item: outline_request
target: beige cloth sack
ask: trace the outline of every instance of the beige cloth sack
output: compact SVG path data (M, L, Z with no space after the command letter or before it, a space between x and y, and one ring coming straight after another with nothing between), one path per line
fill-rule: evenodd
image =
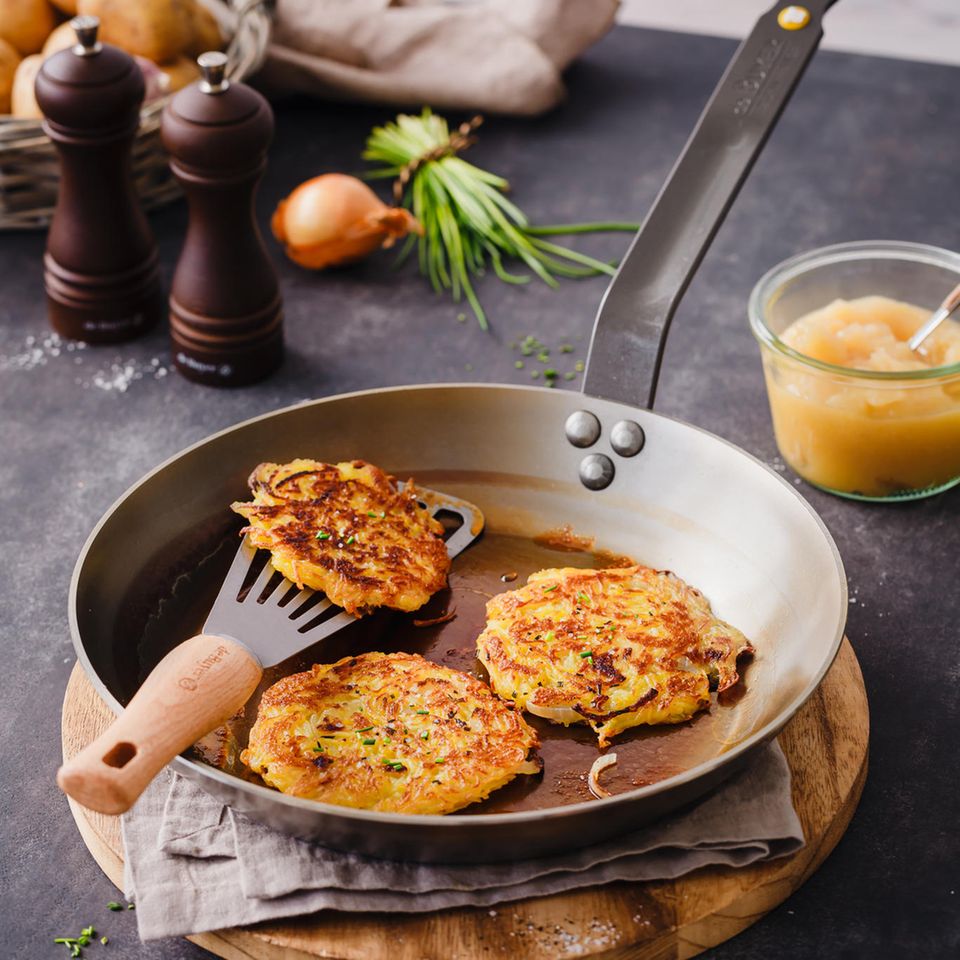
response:
M366 101L412 108L463 109L522 115L539 114L558 104L565 94L561 73L580 53L604 35L611 26L620 0L278 0L273 38L261 80L275 92L301 92L331 100Z

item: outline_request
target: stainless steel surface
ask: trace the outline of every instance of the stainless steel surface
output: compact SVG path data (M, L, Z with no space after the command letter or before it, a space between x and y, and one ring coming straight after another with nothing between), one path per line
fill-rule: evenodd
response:
M336 609L329 599L309 588L298 589L296 585L276 572L269 562L265 562L253 583L245 589L244 585L257 557L266 559L266 553L253 547L245 535L241 541L230 567L203 627L203 633L224 636L237 640L259 659L262 666L269 667L355 623L357 618L344 611L332 613ZM473 542L482 530L482 518L472 504L439 492L422 488L423 504L432 515L445 512L458 515L461 524L445 542L448 554L452 559Z
M227 90L231 82L226 78L225 73L228 63L227 55L219 51L210 51L202 54L196 59L202 73L202 79L200 83L200 91L209 94L218 94Z
M587 448L593 445L599 439L601 431L600 423L595 415L585 410L577 410L569 416L565 424L565 434L569 442L574 446L580 448Z
M435 386L380 390L323 399L260 417L208 438L160 466L125 494L103 518L81 553L70 590L70 621L75 650L97 689L116 712L137 682L134 639L125 633L125 597L159 568L158 558L186 555L200 532L222 523L229 503L243 494L251 463L285 460L304 453L322 459L364 458L475 503L485 514L487 531L531 536L567 524L605 550L629 554L656 568L672 570L707 594L717 615L742 629L758 650L745 697L739 702L737 735L716 745L716 754L677 775L608 799L512 813L423 817L373 813L295 799L179 756L172 767L237 809L286 832L369 854L439 862L518 859L591 844L631 829L695 799L734 771L758 746L773 737L814 690L834 658L842 636L848 602L842 564L828 531L790 484L733 445L689 425L610 401L590 401L604 428L628 418L638 422L647 436L643 456L620 460L614 481L603 491L585 494L577 475L582 452L566 442L564 423L584 402L580 395L544 389L500 386ZM137 530L137 550L130 551L132 530Z
M932 314L928 321L909 339L908 346L913 351L917 351L927 337L955 312L960 308L960 284L958 284L947 296L936 311Z
M634 420L622 420L614 424L610 432L610 443L615 452L622 457L629 457L636 456L644 446L645 438L642 428Z
M102 49L102 45L97 39L100 22L99 17L88 15L73 17L70 23L76 34L78 43L71 48L77 56L91 56L97 53Z
M804 5L811 17L803 29L786 29L777 22L783 3L778 3L762 16L735 54L621 264L599 307L584 382L585 393L652 408L664 346L671 319L690 281L820 41L822 16L836 0L809 0Z
M595 491L603 490L611 484L616 473L616 469L610 457L601 453L592 453L584 457L579 466L578 474L583 486L590 490Z

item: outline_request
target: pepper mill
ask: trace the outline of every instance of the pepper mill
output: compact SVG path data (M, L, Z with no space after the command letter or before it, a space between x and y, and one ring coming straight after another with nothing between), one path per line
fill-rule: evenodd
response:
M143 74L133 58L118 48L97 42L98 18L83 15L71 21L79 43L45 60L36 79L36 99L45 117L42 125L59 152L61 175L58 198L47 241L44 276L51 324L61 336L93 343L119 342L140 335L160 319L164 311L157 247L139 203L132 181L131 150L145 93Z
M186 193L189 206L189 226L174 276L169 304L174 360L179 370L189 379L210 385L227 386L247 384L266 377L280 365L283 357L282 304L276 276L254 217L254 195L266 164L266 152L273 135L273 114L265 99L246 85L229 81L224 74L227 57L217 51L198 57L203 79L179 92L165 108L161 130L163 143L170 155L171 168Z

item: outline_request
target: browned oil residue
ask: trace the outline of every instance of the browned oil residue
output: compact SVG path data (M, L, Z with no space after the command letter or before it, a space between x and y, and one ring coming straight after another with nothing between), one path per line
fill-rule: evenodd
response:
M538 545L562 552L586 552L592 549L595 541L593 537L589 537L576 534L571 525L565 524L558 528L546 531L533 537L533 542Z
M589 539L569 534L531 539L486 531L476 543L454 560L448 588L438 593L415 615L384 611L365 617L268 671L241 718L234 718L206 750L194 752L194 758L215 763L236 776L259 782L239 760L239 752L246 744L262 691L281 678L308 669L314 663L331 663L345 656L372 651L404 651L487 680L486 673L476 657L476 639L486 624L486 601L504 590L505 570L524 580L535 571L552 567L598 568L607 565L608 558L582 549ZM730 705L751 689L748 682L687 723L661 727L634 728L617 737L612 746L618 756L618 764L604 771L603 786L616 794L675 775L725 751L742 736L739 709ZM586 725L560 726L534 716L526 717L540 737L543 776L520 776L486 800L461 811L466 814L542 809L593 799L586 782L589 770L599 754L596 737ZM141 675L150 670L171 647L199 631L232 557L235 541L232 537L212 562L202 565L197 574L177 586L175 601L163 603L137 648ZM117 643L126 643L128 635L118 628ZM448 620L443 614L456 609L456 619Z
M519 574L515 571L511 571L501 575L500 580L504 583L510 583L516 580Z

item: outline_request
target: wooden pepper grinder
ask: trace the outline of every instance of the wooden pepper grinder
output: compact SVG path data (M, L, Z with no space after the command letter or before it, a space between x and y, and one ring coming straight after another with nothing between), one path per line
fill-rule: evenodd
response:
M249 87L225 79L226 56L214 51L197 58L204 78L179 92L164 110L161 132L163 143L171 158L171 167L188 197L190 223L170 291L170 321L175 363L183 375L195 381L218 386L242 385L266 377L279 366L283 359L282 305L277 279L254 217L253 197L266 165L266 152L273 135L273 114L265 99Z
M131 150L145 93L143 74L133 58L118 48L97 42L98 18L83 15L71 21L79 43L45 60L36 79L36 99L45 117L43 125L60 154L61 176L57 203L48 236L44 274L51 324L60 335L92 343L118 342L137 336L157 322L164 312L157 247L134 191L131 169Z

